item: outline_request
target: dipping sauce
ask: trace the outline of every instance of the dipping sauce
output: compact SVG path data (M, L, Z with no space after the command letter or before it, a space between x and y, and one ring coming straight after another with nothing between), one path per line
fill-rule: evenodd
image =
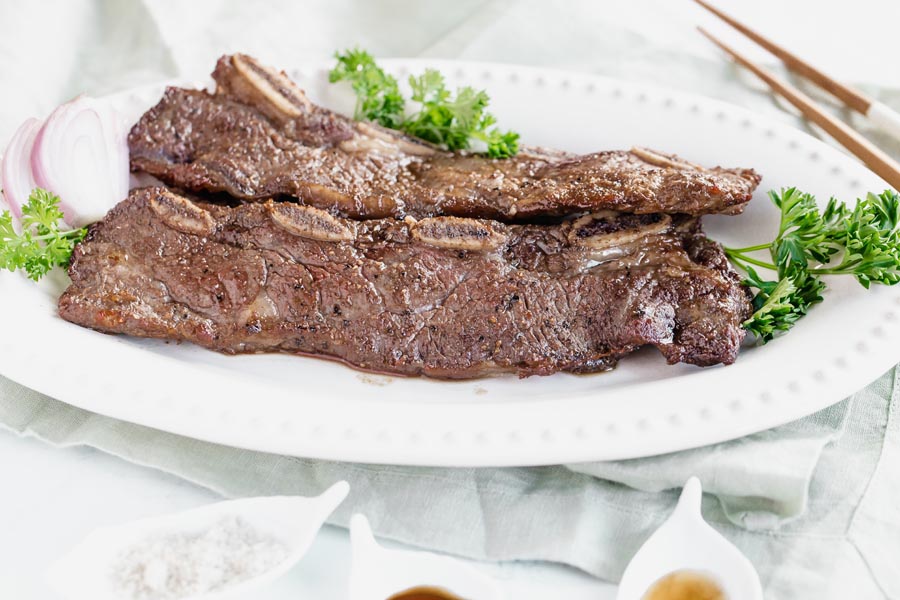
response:
M398 593L390 597L388 600L463 600L463 599L443 589L431 587L416 587Z
M717 582L707 575L701 572L688 570L679 570L668 574L656 581L642 598L642 600L726 600L725 594Z

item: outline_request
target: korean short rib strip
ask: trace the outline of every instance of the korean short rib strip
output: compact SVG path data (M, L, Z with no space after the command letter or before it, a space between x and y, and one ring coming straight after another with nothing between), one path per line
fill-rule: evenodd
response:
M169 185L195 192L223 192L245 201L287 196L339 216L362 219L451 216L517 221L608 209L633 213L738 214L749 201L761 178L751 169L704 168L673 156L645 149L601 152L583 155L527 148L511 159L496 160L473 154L446 152L392 130L346 118L312 103L285 74L264 66L249 56L237 54L221 57L214 72L216 93L170 87L157 105L147 112L131 130L129 138L132 170L149 173Z
M668 361L705 365L734 362L744 334L740 324L752 310L747 292L718 247L700 232L698 219L665 215L593 214L554 225L511 224L457 217L412 218L356 221L337 217L323 210L290 202L255 202L233 207L193 200L164 188L137 189L91 229L74 254L69 271L72 283L59 300L59 315L72 322L105 332L190 342L225 353L283 352L326 357L378 372L451 378L472 378L507 372L524 376L559 372L593 372L612 368L618 359L644 345L656 346Z

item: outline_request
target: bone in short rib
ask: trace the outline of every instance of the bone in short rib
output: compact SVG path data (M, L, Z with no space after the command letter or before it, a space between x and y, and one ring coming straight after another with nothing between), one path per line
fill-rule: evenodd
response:
M251 57L238 54L221 57L215 70L216 92L169 88L159 103L142 117L129 134L132 170L148 172L168 184L191 191L223 192L242 200L259 200L285 195L337 215L355 218L458 216L513 221L607 209L636 213L738 214L750 199L761 178L751 169L703 168L676 157L645 149L600 152L582 155L526 148L513 158L496 160L473 154L449 153L394 131L364 122L356 122L313 104L286 75L261 65Z
M595 214L553 225L509 225L492 221L453 217L353 221L291 202L257 202L231 207L195 201L161 187L136 190L90 230L76 250L69 271L72 283L58 302L63 319L106 332L191 342L226 353L280 352L319 355L380 372L467 379L505 372L543 375L559 371L588 372L610 369L620 357L646 345L655 345L668 361L707 365L734 361L744 334L741 324L751 310L748 294L717 245L701 234L697 219L664 215Z

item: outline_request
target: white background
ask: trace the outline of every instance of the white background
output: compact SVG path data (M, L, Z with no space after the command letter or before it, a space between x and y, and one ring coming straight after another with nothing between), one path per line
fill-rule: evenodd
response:
M53 598L40 577L48 564L96 527L196 506L217 499L211 493L173 477L124 462L89 449L56 449L0 431L0 599L25 600ZM785 44L837 77L854 82L900 87L900 70L897 66L896 26L900 21L900 3L892 1L860 0L851 3L771 0L745 2L721 0L718 5ZM0 1L0 48L0 79L4 84L0 131L5 138L25 116L42 113L62 98L47 99L53 83L65 77L70 58L64 45L73 41L63 36L43 36L44 23L34 20L35 10L21 11L17 0ZM717 60L719 55L691 29L693 24L704 23L759 61L768 58L723 27L717 25L687 1L645 0L638 2L599 2L575 5L589 18L656 38L674 48L708 60ZM303 563L281 580L252 597L256 600L311 598L326 600L344 598L349 562L347 535L341 530L326 528ZM611 598L615 588L567 569L533 565L483 566L504 582L509 597L521 600L566 596L569 600ZM84 2L41 4L44 20L70 19ZM591 69L590 51L571 48L567 68ZM262 35L248 23L248 35ZM564 3L554 3L554 11L564 10ZM207 57L197 57L198 62L211 64ZM298 24L297 35L304 35L302 24ZM496 51L485 59L498 60ZM84 11L77 18L91 18Z

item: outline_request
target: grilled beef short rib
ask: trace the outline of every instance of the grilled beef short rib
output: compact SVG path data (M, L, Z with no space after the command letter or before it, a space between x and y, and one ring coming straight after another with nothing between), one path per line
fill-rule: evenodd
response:
M492 221L453 217L353 221L291 202L260 202L231 207L195 201L161 187L135 190L90 231L75 250L69 271L72 283L59 300L59 314L68 321L105 332L192 342L225 353L283 352L334 358L361 368L390 373L467 379L509 371L522 375L598 371L612 368L620 357L644 345L655 345L669 361L706 365L734 362L744 333L740 325L751 309L747 294L717 246L700 233L697 219L665 215L592 214L555 225L506 225Z
M704 168L675 157L644 149L578 155L527 148L511 159L493 160L477 155L445 152L423 142L366 122L355 122L311 103L300 89L282 73L263 66L251 57L239 54L221 57L215 70L216 92L168 88L160 102L143 116L129 134L132 170L147 172L170 185L193 191L223 192L243 200L261 200L286 195L338 215L354 218L457 216L513 221L607 209L636 213L737 214L750 199L761 178L751 169Z

